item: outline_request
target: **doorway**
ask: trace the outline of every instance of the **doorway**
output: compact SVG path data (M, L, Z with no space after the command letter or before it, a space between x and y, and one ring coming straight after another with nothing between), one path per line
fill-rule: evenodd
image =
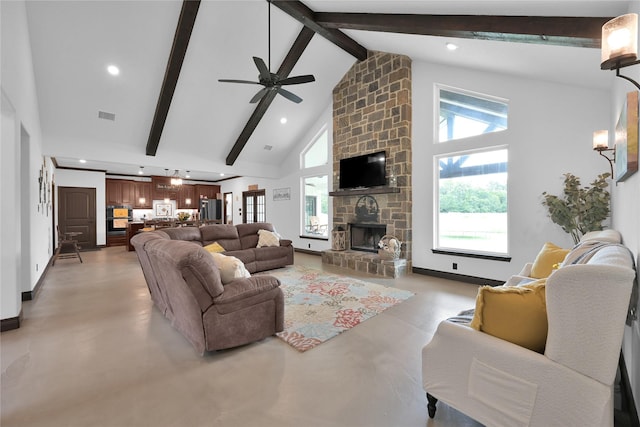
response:
M224 195L224 219L223 223L231 225L233 224L233 192L225 192Z
M70 187L58 187L58 224L60 232L82 232L76 239L82 249L96 249L96 188Z
M249 223L266 222L266 201L265 190L257 190L253 191L249 191L243 192L243 223Z

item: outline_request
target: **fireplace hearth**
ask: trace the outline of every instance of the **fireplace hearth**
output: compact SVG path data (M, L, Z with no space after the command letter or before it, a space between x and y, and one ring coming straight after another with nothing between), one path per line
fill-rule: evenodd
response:
M382 237L386 234L386 224L368 223L349 223L350 235L350 249L352 250L377 253L378 247L378 243Z

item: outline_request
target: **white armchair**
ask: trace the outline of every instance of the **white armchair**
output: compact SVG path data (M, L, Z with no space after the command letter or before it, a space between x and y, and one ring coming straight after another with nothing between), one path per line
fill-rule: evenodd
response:
M466 325L447 321L440 323L432 340L422 349L423 388L427 393L429 417L434 418L438 399L487 426L613 426L613 383L615 378L629 300L635 276L634 263L630 252L622 245L609 244L600 248L584 263L564 265L548 277L546 284L546 302L548 329L545 352L541 354L473 329ZM527 275L526 265L520 275Z

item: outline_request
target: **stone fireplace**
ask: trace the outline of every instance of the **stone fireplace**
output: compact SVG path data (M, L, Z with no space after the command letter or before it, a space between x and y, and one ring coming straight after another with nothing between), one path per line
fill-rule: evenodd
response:
M333 198L333 228L346 231L346 250L329 250L323 252L323 262L374 274L395 277L410 271L412 255L411 120L411 60L408 56L369 51L367 60L356 63L333 90L333 188L338 189L340 159L384 150L386 154L388 186L365 189L337 191L330 193ZM381 260L377 253L377 243L384 234L394 236L402 242L402 251L399 260ZM368 231L362 229L364 225L369 227ZM367 219L360 217L364 213ZM381 227L376 229L372 225Z

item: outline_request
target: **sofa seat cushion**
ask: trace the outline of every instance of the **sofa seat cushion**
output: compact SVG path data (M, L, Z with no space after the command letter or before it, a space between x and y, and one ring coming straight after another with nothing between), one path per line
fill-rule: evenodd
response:
M238 232L236 226L225 224L215 224L211 225L205 225L200 227L201 239L204 246L217 242L227 251L231 251L240 250L241 248Z
M546 279L542 279L523 286L500 286L496 287L484 286L479 288L473 320L470 325L472 328L540 353L544 352L547 336L548 326L545 296L545 285Z
M254 263L256 258L256 253L255 249L247 249L243 250L228 251L223 254L230 256L234 256L242 261L248 269L248 265Z
M255 261L261 261L276 260L287 257L291 250L291 247L278 246L276 247L263 247L255 250Z

